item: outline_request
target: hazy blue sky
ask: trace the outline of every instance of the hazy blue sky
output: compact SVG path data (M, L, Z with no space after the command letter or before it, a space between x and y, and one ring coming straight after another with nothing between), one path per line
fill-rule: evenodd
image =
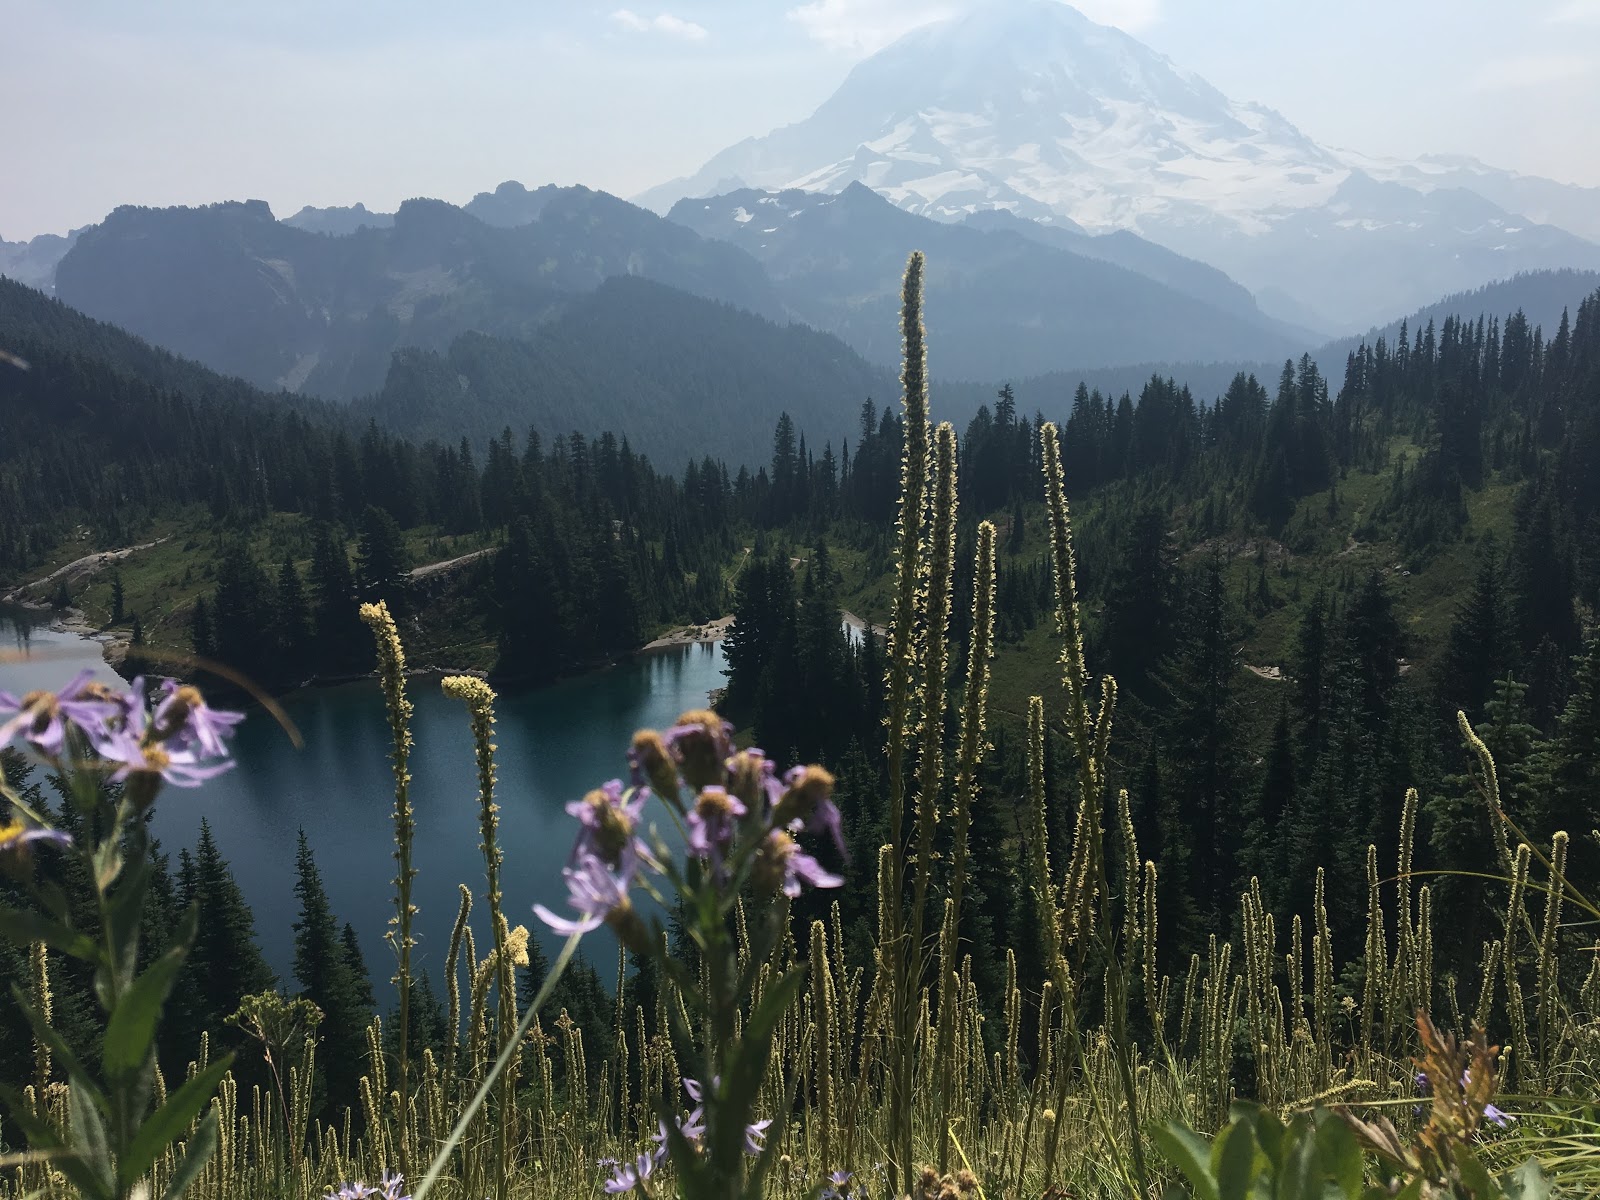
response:
M10 240L96 221L119 202L158 205L262 197L282 216L306 205L365 203L387 209L415 194L461 202L503 180L589 184L626 196L695 168L728 143L807 116L861 56L962 0L732 0L455 0L1 0L0 110L7 114L0 188L0 235ZM1321 142L1388 156L1463 152L1509 168L1600 186L1600 0L1083 0L1083 12L1133 33L1237 99L1266 102Z

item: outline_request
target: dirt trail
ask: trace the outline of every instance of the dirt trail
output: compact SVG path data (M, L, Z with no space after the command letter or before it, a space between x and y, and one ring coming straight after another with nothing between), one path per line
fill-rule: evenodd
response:
M8 602L25 598L27 594L35 589L64 580L70 584L97 572L106 565L125 559L137 552L153 548L168 540L164 537L149 543L88 555L72 561L43 577L15 588L2 598Z

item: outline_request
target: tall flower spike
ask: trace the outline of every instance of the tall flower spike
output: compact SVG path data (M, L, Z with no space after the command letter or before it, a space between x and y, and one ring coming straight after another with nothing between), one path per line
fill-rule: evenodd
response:
M952 855L946 917L949 926L943 938L939 969L939 1050L940 1160L941 1170L949 1167L948 1109L951 1096L955 1013L956 1004L950 983L959 958L961 902L963 898L971 807L976 795L976 773L988 748L986 737L986 708L992 643L995 590L995 527L988 521L980 523L974 575L973 619L954 793L954 828L951 841Z
M917 860L909 946L914 954L920 954L926 897L931 881L935 826L939 819L938 804L944 776L943 748L948 664L948 630L954 569L954 550L957 503L957 450L955 430L949 423L941 423L936 432L933 476L932 521L928 536L927 575L923 629L924 636L921 691L922 718L918 736L920 754L916 832Z
M416 823L409 795L409 755L412 747L411 724L413 708L407 696L405 680L406 661L398 630L385 602L361 605L359 616L373 631L378 659L378 673L393 741L392 762L395 785L394 830L397 874L394 880L396 912L388 939L397 956L397 973L393 980L398 991L397 1066L401 1112L410 1113L409 1049L411 957L415 942L411 929L416 910L411 901L412 885L416 872L411 863ZM398 1139L401 1173L409 1170L408 1138Z
M903 935L905 762L910 725L911 676L916 656L915 645L929 453L928 397L925 333L922 317L924 258L920 250L909 256L902 289L903 387L904 422L900 505L897 526L897 580L889 633L886 702L886 745L890 855L879 860L892 868L888 880L880 880L880 896L887 896L888 937L885 941L892 988L891 1009L894 1034L903 1046L911 1043L917 993L909 979L910 957ZM896 1056L891 1077L888 1138L892 1188L898 1190L910 1180L913 1158L911 1055Z
M467 705L474 743L479 789L480 847L485 859L487 899L495 948L494 959L497 981L496 1027L502 1047L516 1025L514 960L519 952L509 948L507 926L501 912L500 868L504 858L497 844L498 806L493 802L496 777L494 760L495 692L487 683L475 677L458 675L441 680L442 693ZM501 1116L497 1123L497 1153L502 1169L509 1161L509 1107L514 1099L515 1072L507 1070L501 1079ZM508 1184L506 1169L497 1172L497 1196L503 1200ZM526 960L526 933L523 929L519 956Z

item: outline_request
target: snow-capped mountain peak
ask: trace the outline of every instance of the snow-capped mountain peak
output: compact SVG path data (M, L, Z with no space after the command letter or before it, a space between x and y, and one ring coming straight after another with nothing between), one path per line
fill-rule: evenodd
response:
M1406 166L1329 150L1270 108L1237 101L1122 31L1095 22L1058 0L985 0L959 16L918 28L857 65L836 92L807 119L728 148L693 176L651 190L638 201L663 212L679 199L746 189L839 191L857 181L913 212L949 221L994 208L1049 224L1073 223L1095 234L1127 229L1187 256L1211 262L1254 290L1289 295L1298 311L1321 311L1329 328L1356 327L1517 270L1549 266L1600 266L1600 248L1544 223L1600 211L1600 193L1503 173L1468 160L1428 159ZM1491 211L1443 195L1419 204L1425 193L1470 189Z

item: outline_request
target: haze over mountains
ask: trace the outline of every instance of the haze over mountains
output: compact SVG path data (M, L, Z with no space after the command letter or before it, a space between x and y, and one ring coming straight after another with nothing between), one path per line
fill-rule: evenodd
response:
M1052 0L994 0L963 17L917 30L865 61L809 119L728 149L694 176L646 194L660 214L588 188L503 184L463 205L414 198L391 214L358 203L276 217L260 199L164 210L121 206L97 226L0 246L0 274L53 293L78 310L259 388L344 401L420 434L479 437L532 420L636 428L677 445L671 422L692 409L696 386L721 418L717 450L744 458L784 404L836 416L868 392L887 397L899 359L898 286L907 253L927 251L933 377L972 402L1003 379L1035 379L1069 391L1079 377L1120 392L1160 370L1210 399L1239 368L1274 376L1283 359L1311 351L1334 377L1351 342L1330 335L1384 327L1415 310L1503 315L1523 302L1546 328L1593 287L1600 248L1600 193L1441 156L1399 163L1321 147L1272 110L1234 101L1130 37ZM804 389L840 391L818 403ZM734 364L722 371L707 347Z
M861 182L911 211L953 221L988 208L1093 232L1128 230L1228 272L1276 315L1332 332L1365 328L1437 297L1531 268L1599 266L1600 191L1515 175L1469 159L1379 160L1317 144L1276 111L1231 98L1121 31L1097 24L1056 0L991 0L963 16L917 29L856 67L835 94L805 120L729 147L692 175L647 191L639 201L664 212L679 200L746 188L836 190Z

